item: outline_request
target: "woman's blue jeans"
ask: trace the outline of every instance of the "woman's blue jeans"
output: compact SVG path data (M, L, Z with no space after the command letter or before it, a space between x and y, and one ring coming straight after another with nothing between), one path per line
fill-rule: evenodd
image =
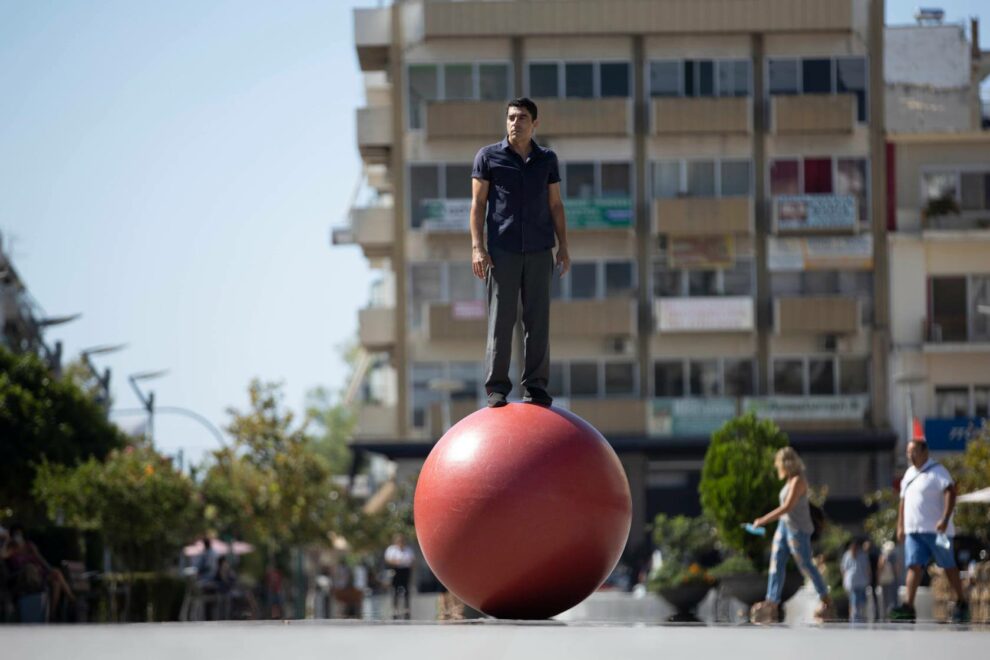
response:
M862 587L854 587L848 590L850 617L851 622L866 622L867 594L866 586Z
M787 561L792 554L799 569L806 578L811 580L818 595L823 598L828 595L828 588L822 576L812 561L812 554L810 534L789 529L786 523L781 521L778 525L773 539L770 562L766 600L776 603L780 603L785 578Z

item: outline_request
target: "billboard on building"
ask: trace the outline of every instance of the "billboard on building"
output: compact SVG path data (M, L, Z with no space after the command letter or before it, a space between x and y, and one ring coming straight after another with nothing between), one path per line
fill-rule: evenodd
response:
M761 418L777 421L806 421L821 420L844 421L861 421L865 418L869 404L869 395L816 395L806 396L782 395L767 397L748 397L743 399L742 407L743 413L751 411Z
M730 398L659 398L652 401L648 420L648 433L654 437L707 437L729 420L737 415L737 400Z
M751 331L754 326L754 316L753 299L747 296L726 296L722 297L704 297L660 298L656 302L657 331L662 332L719 331Z
M969 440L978 436L988 427L988 420L984 418L972 417L958 417L954 418L925 418L924 433L930 449L938 451L964 451Z
M841 231L850 232L855 230L857 225L857 202L855 197L851 195L821 194L810 194L806 195L780 195L773 198L773 217L775 230L782 233L795 232L830 232Z
M869 233L855 236L785 238L768 236L768 267L771 272L818 270L868 270L873 268L873 238Z

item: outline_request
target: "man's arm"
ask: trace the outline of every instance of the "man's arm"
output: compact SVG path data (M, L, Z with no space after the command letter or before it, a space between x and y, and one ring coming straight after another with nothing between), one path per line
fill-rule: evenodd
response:
M957 492L956 485L953 483L943 491L944 501L943 515L936 527L938 533L945 533L953 512L956 500Z
M556 263L560 270L561 277L568 272L570 267L570 260L568 250L566 230L566 220L564 207L560 193L560 183L549 183L549 205L552 218L557 239L557 248Z
M488 269L492 268L492 262L484 244L484 230L485 214L489 189L489 181L477 178L472 178L472 200L470 214L470 228L472 244L472 267L474 275L480 279L485 279Z
M904 543L905 538L904 521L904 500L902 496L899 500L898 515L896 529L896 535L898 543Z

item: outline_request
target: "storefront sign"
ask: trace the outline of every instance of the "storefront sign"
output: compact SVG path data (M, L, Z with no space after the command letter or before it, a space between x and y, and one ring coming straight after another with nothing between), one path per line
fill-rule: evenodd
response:
M960 417L956 418L926 418L924 426L925 437L930 449L940 451L961 451L965 450L967 442L971 439L979 436L989 424L987 419L974 417Z
M421 202L421 207L423 218L421 226L425 231L469 231L471 199L426 199Z
M485 302L481 300L472 300L470 301L456 301L452 303L452 317L456 320L473 320L484 319L487 314L487 308Z
M860 421L864 419L869 403L869 395L852 395L840 396L805 396L748 397L743 399L742 409L744 413L752 411L760 418L771 419L775 421L819 420Z
M752 330L754 326L753 298L746 296L734 297L707 297L661 298L656 301L657 328L659 332L726 331L745 331Z
M653 400L648 421L649 435L657 437L707 437L729 420L737 415L737 400L728 398L661 398Z
M768 269L773 272L817 270L867 270L873 268L873 240L871 235L865 234L857 236L792 238L768 237Z
M712 237L671 238L668 243L668 260L670 269L705 269L728 268L733 265L734 257L734 244L731 236Z
M775 227L779 232L826 231L846 231L855 229L857 222L857 214L856 199L850 195L815 194L813 195L784 195L775 197L773 203Z
M631 198L597 198L595 199L565 199L564 204L568 229L588 229L631 228L633 221L633 208Z

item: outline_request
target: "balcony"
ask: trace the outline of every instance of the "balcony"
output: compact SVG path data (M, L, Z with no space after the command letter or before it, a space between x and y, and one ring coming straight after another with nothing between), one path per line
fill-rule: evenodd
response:
M990 230L990 211L962 211L954 214L928 215L923 208L921 212L923 231L928 235L937 232L979 232L983 238Z
M652 100L652 134L658 136L730 134L748 135L751 131L752 121L750 100L746 98L657 98Z
M774 311L775 331L779 334L803 333L826 334L855 334L860 328L860 304L857 298L849 296L809 296L779 296L774 301Z
M747 296L691 297L660 298L655 301L656 332L661 333L728 332L751 332L754 328L754 306L753 299Z
M388 164L391 152L392 134L392 106L375 106L358 109L356 118L358 147L363 160L366 164L373 165Z
M483 301L466 301L450 303L428 303L426 316L425 335L430 341L447 340L466 340L484 343L487 331L487 311Z
M570 400L569 409L590 423L604 435L644 435L647 430L647 406L646 401L639 399L582 399L576 398Z
M363 8L354 10L354 27L355 43L361 71L377 71L385 69L388 63L389 48L391 41L391 8L387 7L379 8Z
M703 198L697 197L656 199L653 204L653 222L655 233L676 237L747 235L753 233L752 200L748 197Z
M334 231L334 244L355 244L360 245L366 258L372 259L386 257L391 254L394 241L394 209L390 206L354 207L349 215L350 227L342 231Z
M692 0L610 0L606 5L599 0L572 0L568 2L518 2L507 12L504 3L476 0L455 2L429 1L422 3L424 36L428 39L447 37L480 37L590 34L613 35L644 34L670 35L687 34L692 35L763 32L777 33L803 31L851 32L854 26L853 0L830 0L827 4L817 0Z
M581 338L605 336L632 336L636 334L636 314L635 301L627 298L616 298L601 300L556 300L551 302L550 317L551 336L555 338Z
M856 97L851 94L806 94L802 95L778 95L771 97L772 131L778 135L840 134L852 133L856 124Z
M505 133L505 103L501 101L431 101L426 104L426 131L428 139L487 138L489 143Z
M360 345L369 351L380 351L389 349L395 344L396 336L395 307L370 307L359 310L359 337Z
M990 352L990 330L988 326L990 315L990 306L980 305L981 308L985 307L986 311L981 314L977 311L972 318L965 314L955 315L941 314L933 319L922 319L922 327L924 342L923 351L933 353L972 352Z
M631 130L631 100L624 98L554 99L534 99L539 109L540 133L545 136L564 137L583 137L628 136ZM504 124L500 124L499 133L504 133Z
M398 434L398 420L397 407L393 405L375 404L363 404L357 412L354 434L354 439L358 440L369 439L395 439Z

